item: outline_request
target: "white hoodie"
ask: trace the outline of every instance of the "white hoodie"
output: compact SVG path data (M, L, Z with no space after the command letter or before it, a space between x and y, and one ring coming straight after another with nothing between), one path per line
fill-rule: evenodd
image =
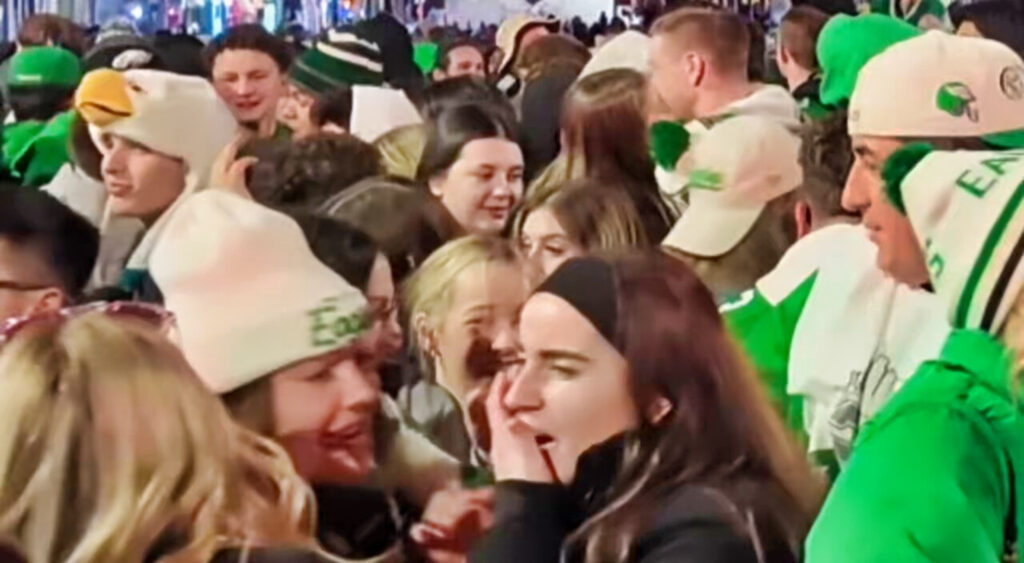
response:
M690 150L683 154L673 170L665 170L656 166L655 175L663 198L677 216L681 216L686 208L686 179L692 167L690 156L692 149L706 132L718 122L729 117L740 115L758 116L772 119L797 134L801 125L799 104L786 89L776 85L762 85L751 95L726 106L715 116L705 119L692 120L685 125L690 134Z

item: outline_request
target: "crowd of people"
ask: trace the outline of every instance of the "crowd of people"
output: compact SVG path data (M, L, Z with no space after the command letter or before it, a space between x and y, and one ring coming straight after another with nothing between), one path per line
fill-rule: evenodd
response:
M206 42L169 32L146 38L120 19L90 34L54 15L32 16L0 69L4 106L0 230L0 560L42 562L666 562L749 563L1002 562L1019 560L1024 513L1024 418L1021 371L1024 337L1024 35L1024 7L1015 0L872 2L871 13L855 15L840 2L800 2L768 28L769 15L695 1L659 5L634 29L615 19L596 28L522 14L473 36L448 29L412 33L386 13L312 38L241 24Z

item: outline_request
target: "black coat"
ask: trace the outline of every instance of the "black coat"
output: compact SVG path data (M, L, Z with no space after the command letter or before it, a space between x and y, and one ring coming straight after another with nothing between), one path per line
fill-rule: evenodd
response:
M587 518L599 511L603 504L600 500L613 482L624 439L616 438L581 455L576 479L570 487L521 481L501 481L496 488L495 528L476 546L470 558L471 563L546 563L584 561L580 546L564 547L564 539ZM740 508L717 489L698 485L683 485L664 496L664 500L638 534L632 546L630 560L640 563L797 563L801 558L799 545L794 548L777 532L772 517L766 511Z

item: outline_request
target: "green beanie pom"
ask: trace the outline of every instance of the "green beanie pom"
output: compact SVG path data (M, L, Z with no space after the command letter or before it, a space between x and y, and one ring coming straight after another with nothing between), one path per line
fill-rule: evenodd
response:
M905 215L906 213L901 190L901 186L904 179L924 157L934 150L933 146L926 142L917 142L906 145L892 154L883 165L881 174L884 184L885 193L895 208Z
M650 127L649 136L651 155L656 164L664 170L672 171L683 154L688 150L690 142L690 135L682 123L674 121L660 121L655 123Z

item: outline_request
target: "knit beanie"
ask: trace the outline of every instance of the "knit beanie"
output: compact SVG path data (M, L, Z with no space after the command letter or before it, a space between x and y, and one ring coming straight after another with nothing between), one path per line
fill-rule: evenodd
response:
M367 303L363 295L315 258L298 224L285 215L227 191L210 190L190 197L171 218L159 243L153 251L150 272L165 297L166 308L175 314L183 353L207 386L216 393L228 393L292 364L349 346L368 329Z
M123 16L109 20L104 24L97 35L94 45L83 57L83 63L86 71L107 67L117 70L126 70L134 68L163 68L163 62L149 41L140 35L132 22Z
M13 88L25 87L24 88L53 86L71 88L77 86L82 77L81 63L76 55L70 51L59 47L42 46L25 48L12 57L9 75L9 86Z
M936 292L947 306L950 322L957 328L982 329L994 334L999 331L1024 285L1024 270L1021 259L1024 251L1024 151L933 151L927 143L910 144L893 154L884 165L883 175L890 200L907 215L923 248Z
M230 111L207 80L154 70L132 70L121 72L108 69L99 69L86 75L75 95L75 109L86 120L94 137L103 134L112 134L124 137L165 155L182 159L186 166L185 187L181 197L150 228L129 262L130 268L145 268L147 257L167 218L182 200L196 191L207 187L212 166L221 151L232 141L239 127Z
M1024 147L1024 61L1010 48L998 42L980 38L955 36L939 31L933 31L893 46L867 63L861 71L850 101L848 127L850 135L866 135L888 137L949 138L983 137L992 144L1001 147Z
M289 75L292 82L313 94L319 95L340 87L356 85L380 85L384 83L383 66L380 51L376 44L349 33L331 31L325 40L318 41L312 48L302 53L292 64Z
M921 30L899 19L877 14L867 14L855 17L842 14L832 17L821 30L817 45L817 55L822 71L822 82L819 95L823 104L834 106L845 106L851 97L860 71L868 61L894 44L921 35Z

